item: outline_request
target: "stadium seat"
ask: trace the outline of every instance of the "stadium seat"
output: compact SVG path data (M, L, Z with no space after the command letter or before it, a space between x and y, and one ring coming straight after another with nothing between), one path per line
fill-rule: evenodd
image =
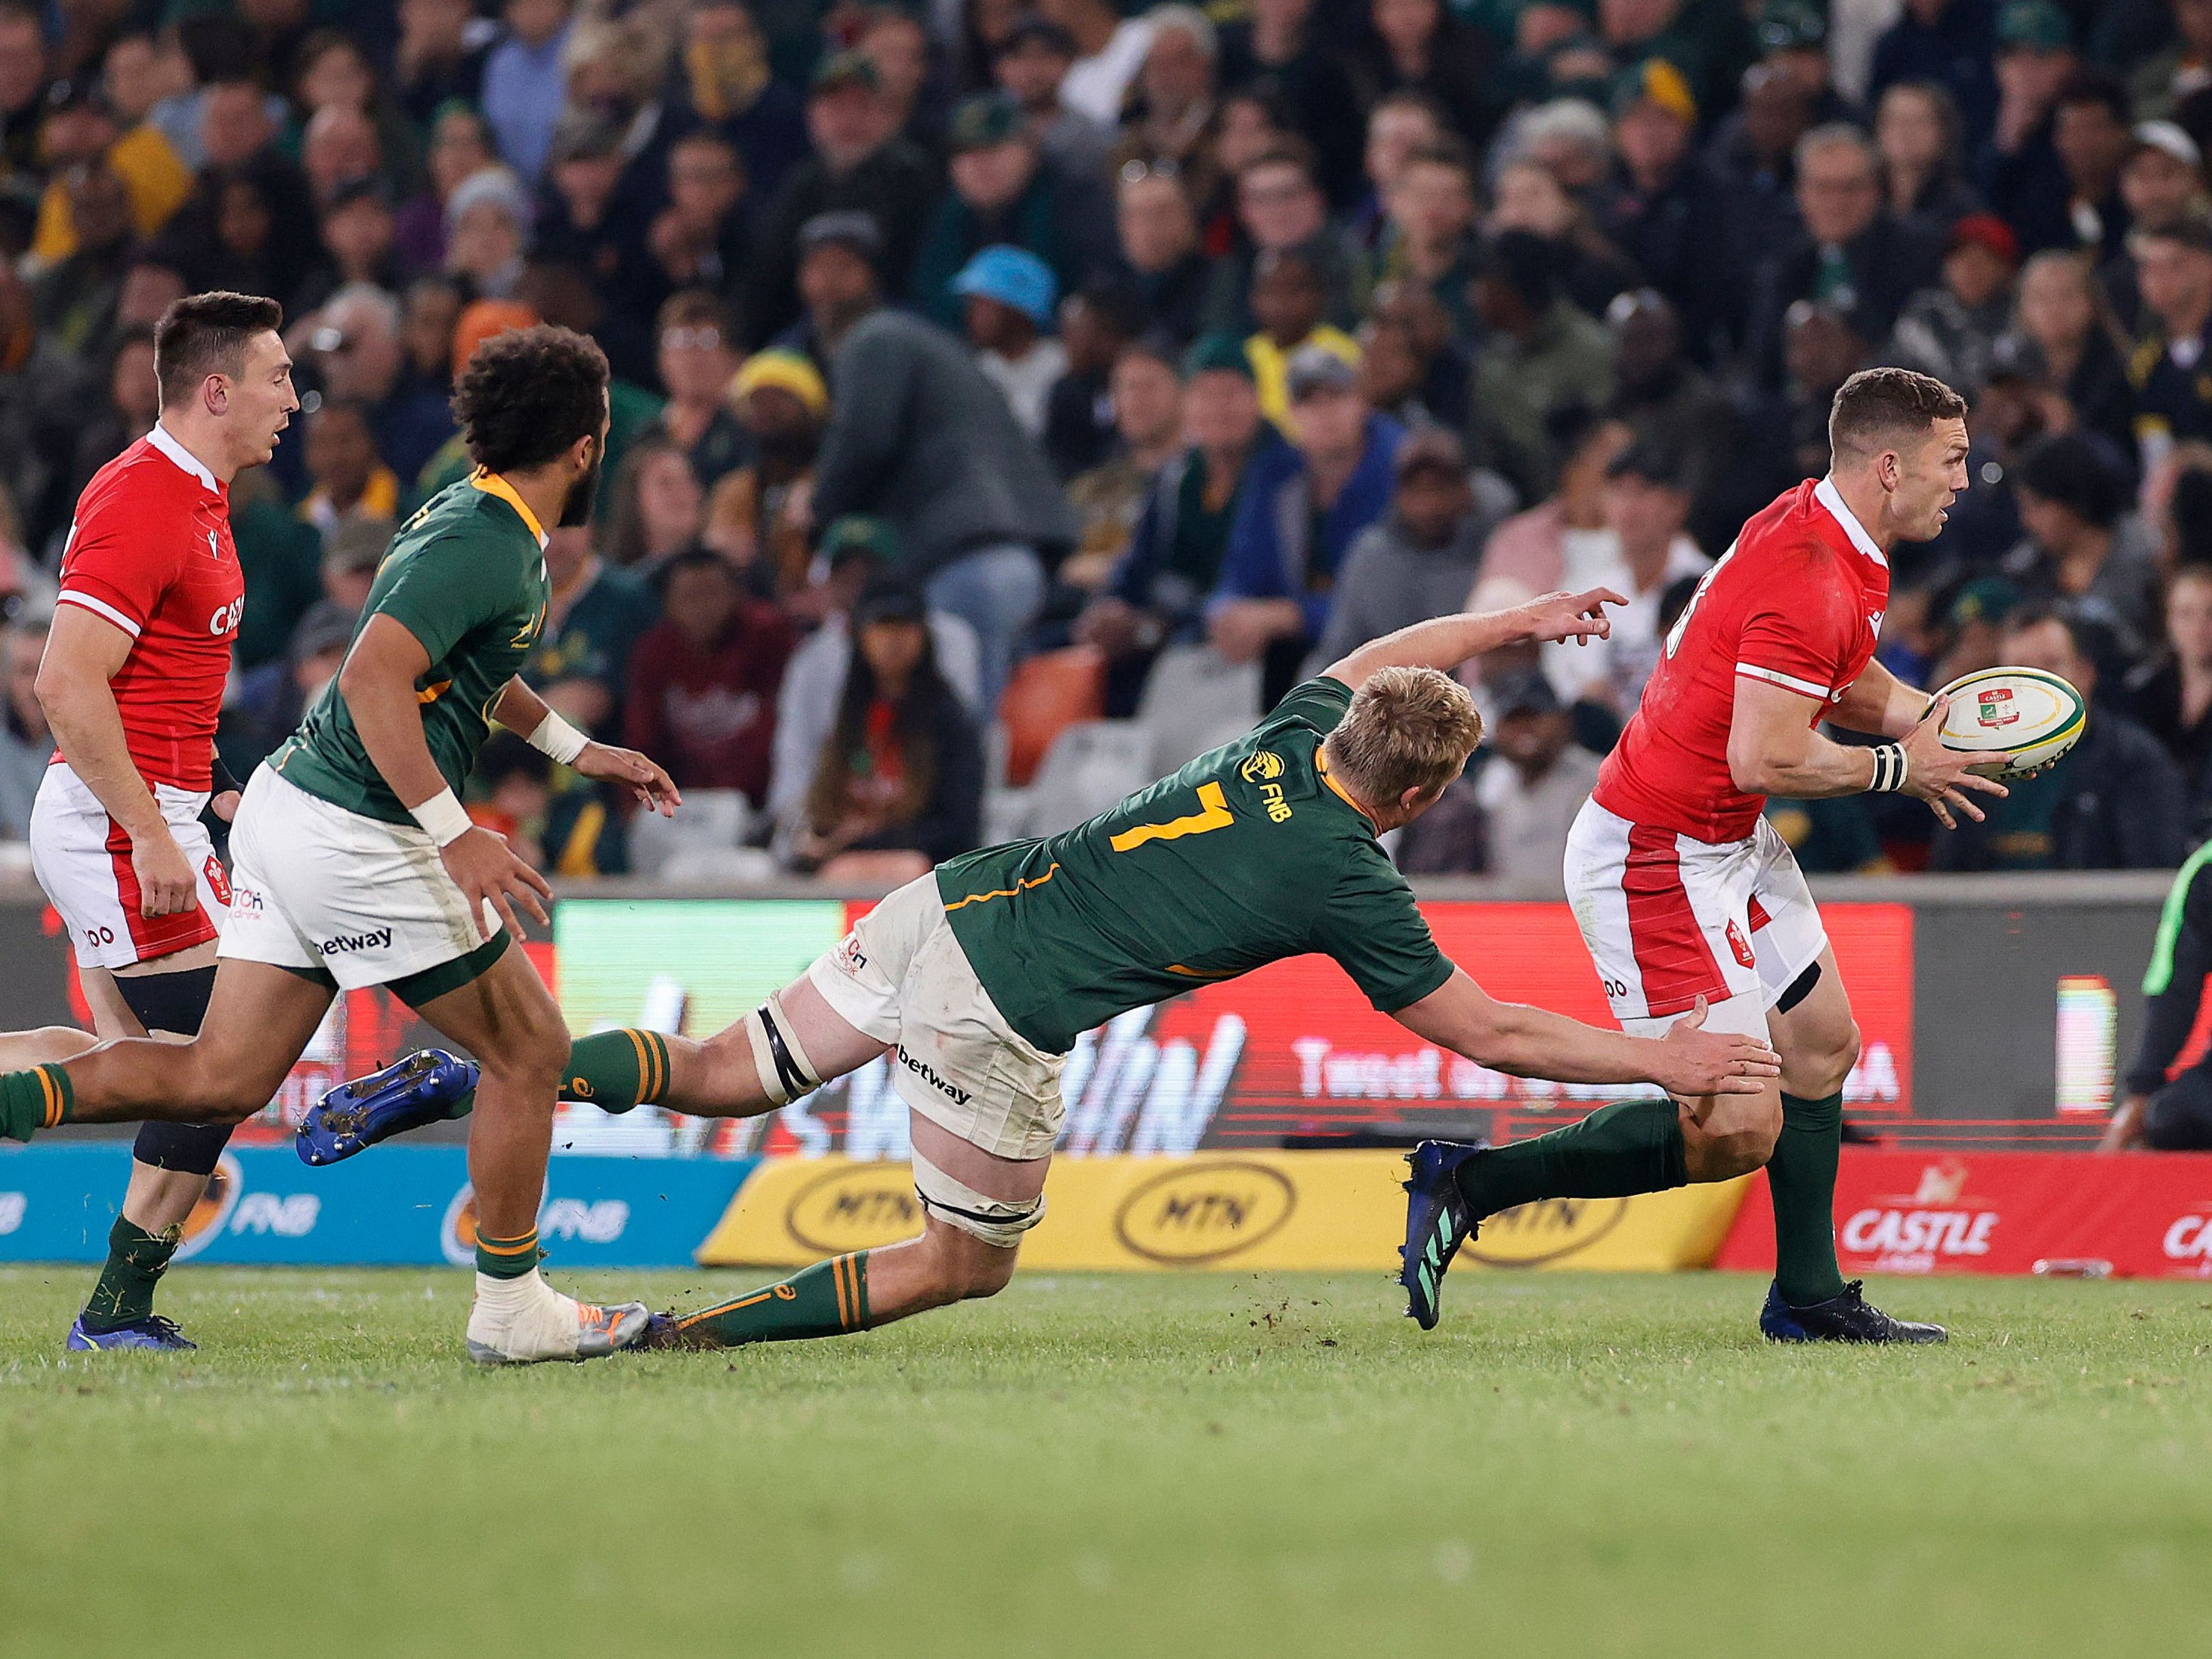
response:
M1209 645L1175 647L1163 652L1152 665L1136 719L1152 738L1149 775L1156 778L1170 774L1197 756L1232 739L1251 727L1261 715L1261 670L1259 664L1233 665Z
M1000 711L1007 735L1006 782L1017 787L1029 785L1060 731L1077 721L1097 720L1103 714L1107 665L1103 654L1092 647L1075 646L1030 657L1016 666L1003 695Z
M665 818L653 812L639 812L629 830L629 854L633 874L653 878L671 874L669 867L680 855L738 850L752 826L754 811L743 792L731 789L686 790L682 809L674 818Z
M1152 737L1134 720L1086 720L1066 726L1054 741L1026 793L1027 808L1020 834L1036 836L1055 835L1115 805L1126 796L1146 787L1155 778L1151 768Z

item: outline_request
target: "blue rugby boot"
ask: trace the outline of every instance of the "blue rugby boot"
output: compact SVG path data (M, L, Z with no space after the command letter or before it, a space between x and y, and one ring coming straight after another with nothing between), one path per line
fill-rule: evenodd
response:
M155 1314L107 1330L87 1330L81 1314L68 1333L64 1347L69 1351L148 1350L186 1352L197 1351L198 1345L185 1337L173 1320Z
M1759 1318L1760 1331L1769 1340L1792 1342L1902 1343L1930 1344L1948 1342L1948 1330L1937 1324L1899 1321L1866 1303L1862 1293L1863 1281L1852 1280L1838 1297L1805 1307L1792 1306L1784 1300L1777 1285L1771 1285Z
M1425 1331L1433 1329L1439 1318L1438 1294L1442 1279L1461 1245L1476 1233L1480 1218L1470 1216L1455 1182L1456 1170L1468 1158L1486 1148L1486 1144L1424 1140L1407 1158L1412 1173L1403 1187L1408 1196L1406 1242L1401 1249L1401 1284L1407 1294L1407 1313Z
M454 1108L467 1099L478 1084L480 1067L442 1050L431 1048L411 1054L383 1071L331 1088L308 1112L295 1135L295 1150L301 1161L315 1167L335 1164L392 1136L457 1115Z

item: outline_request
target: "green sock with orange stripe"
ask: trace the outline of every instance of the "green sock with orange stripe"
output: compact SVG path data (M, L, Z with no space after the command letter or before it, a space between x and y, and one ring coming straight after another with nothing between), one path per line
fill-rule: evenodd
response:
M36 1131L70 1121L74 1115L74 1090L67 1071L59 1064L45 1064L32 1069L0 1074L0 1137L27 1142Z
M670 1066L668 1045L660 1033L625 1027L573 1041L560 1089L560 1098L586 1103L611 1114L622 1114L664 1099L669 1085ZM474 1091L459 1100L447 1115L453 1120L467 1116L473 1110Z
M816 1263L786 1279L720 1305L678 1320L679 1345L693 1346L731 1346L756 1342L796 1340L840 1334L866 1328L869 1322L866 1250Z
M545 1253L539 1247L538 1232L534 1227L518 1238L502 1239L479 1232L476 1243L476 1263L478 1273L495 1279L518 1279L535 1270Z

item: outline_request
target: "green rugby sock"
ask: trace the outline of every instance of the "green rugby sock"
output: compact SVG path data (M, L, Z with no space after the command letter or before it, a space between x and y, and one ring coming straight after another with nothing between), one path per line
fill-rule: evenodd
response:
M1784 1301L1796 1307L1808 1306L1839 1295L1844 1286L1834 1253L1833 1200L1841 1147L1842 1094L1809 1100L1784 1092L1782 1097L1784 1124L1767 1167L1777 1241L1776 1284Z
M869 1321L866 1276L867 1251L860 1251L813 1265L784 1280L739 1298L679 1320L678 1329L687 1340L702 1346L731 1346L750 1343L830 1336L864 1328Z
M539 1248L538 1233L534 1227L522 1236L509 1239L496 1238L479 1232L476 1243L476 1262L477 1272L489 1277L511 1279L525 1276L535 1269L544 1254Z
M150 1233L119 1215L111 1229L108 1258L81 1316L88 1331L108 1331L150 1316L156 1289L181 1240L181 1227L173 1226L158 1234Z
M666 1095L670 1075L669 1053L665 1037L647 1030L623 1028L573 1040L560 1091L560 1099L585 1102L614 1115L628 1113L641 1104L657 1103ZM473 1109L475 1094L472 1090L458 1100L447 1115L449 1121L466 1117Z
M51 1062L29 1070L0 1073L0 1137L28 1142L36 1131L70 1121L74 1115L74 1090L68 1073L62 1065Z
M1539 1200L1562 1197L1608 1197L1662 1190L1684 1184L1686 1179L1686 1152L1675 1103L1669 1098L1630 1100L1603 1107L1579 1121L1543 1135L1480 1152L1461 1164L1455 1178L1462 1196L1477 1218Z

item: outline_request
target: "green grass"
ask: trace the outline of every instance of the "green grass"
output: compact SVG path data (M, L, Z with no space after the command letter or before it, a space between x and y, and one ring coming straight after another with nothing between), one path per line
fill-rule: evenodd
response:
M2212 1652L2212 1285L1947 1280L1881 1285L1879 1300L1954 1324L1950 1347L1902 1352L1771 1350L1749 1327L1762 1285L1731 1276L1456 1278L1439 1332L1423 1338L1373 1279L1316 1275L1028 1276L996 1300L840 1341L482 1374L459 1358L467 1279L459 1273L179 1270L164 1301L205 1346L198 1356L66 1356L58 1339L89 1278L82 1269L0 1270L0 1654L1014 1656L1115 1655L2097 1655ZM578 1285L693 1304L747 1281L690 1273Z

